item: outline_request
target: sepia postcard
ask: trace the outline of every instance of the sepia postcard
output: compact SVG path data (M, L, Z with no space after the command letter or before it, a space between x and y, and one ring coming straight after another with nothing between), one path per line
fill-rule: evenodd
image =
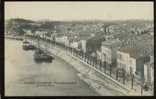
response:
M70 1L62 2L9 2L5 1L5 87L5 96L153 96L154 94L154 23L153 2L103 2L68 2Z

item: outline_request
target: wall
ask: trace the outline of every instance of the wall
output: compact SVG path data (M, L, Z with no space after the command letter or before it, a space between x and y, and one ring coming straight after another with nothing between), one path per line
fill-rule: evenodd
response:
M138 77L143 81L144 81L144 64L150 61L150 57L146 56L148 57L145 56L143 57L139 57L136 61L136 72L138 73Z
M152 64L150 63L146 63L148 64L144 64L144 78L145 82L149 82L150 83L154 82L154 69L152 68Z
M111 56L112 64L116 66L117 66L117 51L118 51L117 47L113 47L111 51Z
M122 67L127 71L128 71L130 63L129 65L129 54L123 52L117 51L117 61L118 67ZM124 66L124 67L120 65L123 64Z
M78 48L78 42L73 42L69 45L73 48Z
M58 42L64 44L68 41L67 36L63 36L61 37L57 37L55 38L56 42Z
M135 74L136 70L136 59L131 57L130 60L130 65L132 68L132 73Z
M82 48L83 52L86 52L86 40L81 40Z

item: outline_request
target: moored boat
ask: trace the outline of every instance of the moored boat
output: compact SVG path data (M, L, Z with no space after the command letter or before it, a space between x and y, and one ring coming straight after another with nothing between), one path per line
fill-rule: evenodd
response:
M30 41L25 40L24 39L23 44L22 46L24 50L34 50L35 48L36 47L29 42Z
M55 58L51 56L46 53L40 49L36 49L34 55L34 60L37 62L53 62L51 61Z

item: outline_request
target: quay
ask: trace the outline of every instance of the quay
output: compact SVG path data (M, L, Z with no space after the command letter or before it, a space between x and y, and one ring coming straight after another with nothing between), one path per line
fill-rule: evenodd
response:
M112 93L117 93L113 95L116 96L122 96L131 95L132 92L131 89L128 88L122 84L116 81L104 73L100 71L91 65L86 62L82 59L77 57L68 51L65 50L61 48L55 44L53 44L44 40L39 41L43 43L40 44L40 46L43 50L46 49L53 55L57 56L61 58L70 64L77 70L80 72L78 76L84 81L97 92L101 95L105 95L106 89L105 91L105 87L110 88L108 89L112 90ZM34 45L37 46L37 40L31 40ZM89 68L90 70L88 73ZM32 39L31 37L30 39ZM133 93L132 95L134 95Z
M74 49L66 48L65 46L61 45L57 45L56 42L51 42L50 40L42 39L41 38L41 43L40 45L41 49L45 50L46 49L48 50L50 54L54 55L61 58L62 59L73 66L79 72L78 76L84 81L93 89L98 93L103 96L106 94L107 90L105 89L106 87L112 91L112 93L115 93L114 96L130 96L128 95L137 96L141 96L141 95L140 91L135 91L120 82L117 81L93 66L84 58L78 55L75 55L73 51L72 50ZM33 45L37 46L37 41L35 37L29 37L30 40ZM68 49L70 50L67 50Z
M5 39L5 96L99 96L99 94L90 88L87 83L86 83L80 79L77 75L79 72L76 70L65 61L58 57L54 56L55 60L51 63L36 63L33 58L34 50L29 50L27 51L22 49L22 42L17 40L9 39Z

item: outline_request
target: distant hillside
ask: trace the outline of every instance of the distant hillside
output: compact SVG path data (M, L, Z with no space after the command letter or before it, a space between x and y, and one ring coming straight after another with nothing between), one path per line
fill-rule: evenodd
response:
M22 19L17 19L19 18L15 19L11 19L6 21L5 24L5 32L8 33L14 33L18 35L22 35L26 32L23 30L31 29L33 32L33 30L37 30L38 27L37 26L34 21Z

